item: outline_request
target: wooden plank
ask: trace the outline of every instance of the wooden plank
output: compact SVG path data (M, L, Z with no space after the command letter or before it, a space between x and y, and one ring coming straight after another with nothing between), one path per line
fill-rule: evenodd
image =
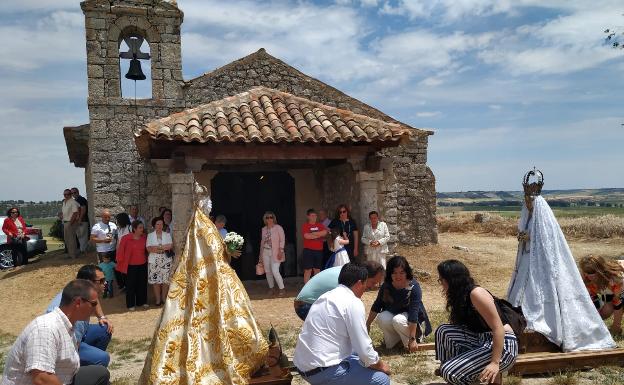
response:
M435 350L435 343L420 343L422 344L418 344L418 348L417 351L428 351Z
M519 355L514 365L509 372L516 375L551 373L559 372L569 370L576 370L608 365L624 365L624 349L610 349L608 350L575 352L565 353L550 353L544 352L523 354Z

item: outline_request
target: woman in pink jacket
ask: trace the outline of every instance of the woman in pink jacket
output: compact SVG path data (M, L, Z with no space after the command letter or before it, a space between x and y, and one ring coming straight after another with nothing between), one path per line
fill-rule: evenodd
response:
M280 297L285 295L285 290L283 280L279 270L281 263L285 261L284 247L285 243L285 237L283 229L277 222L275 214L270 211L266 211L263 216L263 221L265 224L261 231L260 254L260 260L263 264L269 288L269 293L274 295L274 284L277 283Z

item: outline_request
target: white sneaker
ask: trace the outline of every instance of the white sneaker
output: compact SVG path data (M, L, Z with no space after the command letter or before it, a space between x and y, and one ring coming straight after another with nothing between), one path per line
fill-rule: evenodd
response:
M130 311L135 311L135 307L131 307L127 309Z
M150 305L146 303L146 304L141 305L145 308L148 308L149 306Z

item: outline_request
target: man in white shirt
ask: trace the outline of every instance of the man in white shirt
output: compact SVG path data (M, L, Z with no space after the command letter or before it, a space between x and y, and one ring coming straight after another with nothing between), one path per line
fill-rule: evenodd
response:
M117 228L116 223L110 222L111 217L110 210L104 209L101 213L101 221L97 223L92 227L91 234L91 241L95 243L99 261L102 262L104 256L108 256L111 260L115 260L116 241L115 237L117 233Z
M69 258L74 259L77 257L77 235L80 211L80 205L73 197L70 189L65 189L63 193L62 211L63 231L65 246L66 246Z
M49 385L69 384L78 385L109 385L109 371L101 365L80 367L79 357L76 346L76 342L73 331L74 324L78 321L88 319L98 302L98 295L94 286L90 281L78 279L70 282L63 290L60 306L51 312L36 318L24 329L12 347L7 357L3 375L0 385L30 385L34 384Z
M305 321L296 345L293 362L305 380L313 385L327 384L390 385L390 367L380 359L378 354L374 349L366 328L364 303L360 299L366 289L367 269L362 264L348 263L343 266L338 279L339 286L323 294L312 306Z

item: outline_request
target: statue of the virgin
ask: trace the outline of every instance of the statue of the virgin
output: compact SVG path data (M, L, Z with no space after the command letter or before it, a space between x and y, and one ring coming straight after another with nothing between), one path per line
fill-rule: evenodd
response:
M170 289L147 356L139 383L143 385L162 385L243 384L248 382L251 375L263 365L267 354L268 346L253 316L249 298L241 282L228 263L229 259L226 248L218 231L208 216L211 209L211 202L203 187L196 184L194 212L189 225L184 249L180 256L180 261L172 277Z

